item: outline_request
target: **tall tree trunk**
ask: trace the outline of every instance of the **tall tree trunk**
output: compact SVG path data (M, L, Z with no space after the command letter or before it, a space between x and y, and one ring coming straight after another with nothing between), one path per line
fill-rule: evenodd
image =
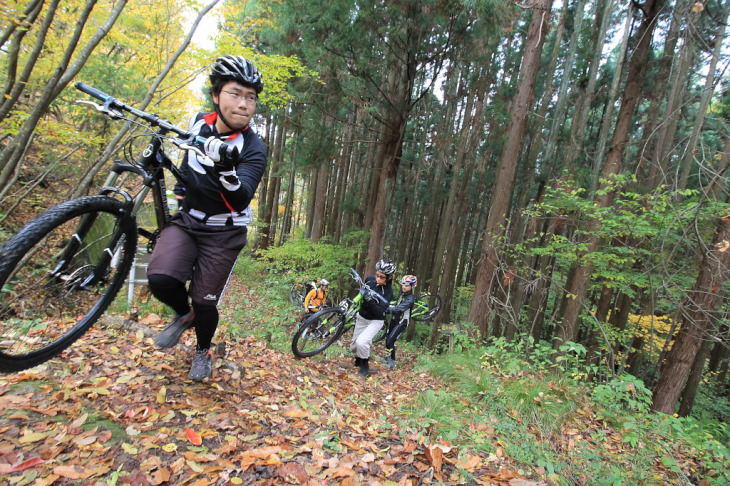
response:
M519 156L530 108L533 100L535 83L540 65L540 60L549 22L550 11L552 7L552 0L538 0L534 7L526 41L526 45L519 76L519 85L513 101L507 138L497 167L496 178L499 183L495 185L491 201L491 206L485 229L484 241L477 273L475 291L468 321L476 324L482 337L486 337L491 307L491 294L498 263L497 253L500 239L503 233L503 227L511 199Z
M678 412L679 417L686 417L690 415L694 404L697 392L703 373L710 350L710 340L706 338L702 340L700 348L695 357L685 386L682 393L680 405Z
M716 68L722 53L723 42L725 38L726 28L724 23L720 23L717 34L716 33L714 51L707 72L706 80L693 130L690 140L689 145L680 169L680 175L676 185L677 189L680 193L686 188L690 173L693 164L701 130L705 120L707 111L719 80L715 79ZM724 18L727 19L727 6L725 6Z
M591 104L595 96L595 88L607 30L616 4L616 0L598 0L599 13L596 18L597 29L591 39L593 53L588 73L588 81L581 101L577 106L571 126L571 139L565 161L565 167L572 167L580 152L583 148L583 143Z
M678 57L678 64L675 75L672 80L670 92L667 100L666 107L655 145L648 179L650 187L656 187L661 183L659 175L666 177L667 170L666 162L674 144L674 138L680 116L680 112L690 69L694 61L695 44L690 33L696 30L684 25L684 39ZM690 23L694 23L698 17L697 13L690 12L688 18Z
M544 160L548 163L552 160L555 153L560 131L565 125L566 110L568 99L568 87L575 84L572 73L578 48L585 8L586 0L577 0L573 25L573 30L568 47L568 52L566 56L559 92L553 115L552 123L545 152Z
M705 333L710 324L723 284L727 277L728 266L730 262L730 251L725 251L727 243L730 239L730 215L719 219L712 242L703 260L697 280L693 288L689 291L681 309L682 319L679 331L662 367L660 376L653 393L652 410L672 414L689 375L692 364L705 337Z
M598 183L598 176L601 171L610 130L613 120L613 109L618 93L618 89L621 79L624 62L628 45L629 36L633 20L633 13L634 5L631 1L628 6L628 11L625 20L624 29L611 85L603 117L598 146L592 170L590 189L592 195Z
M657 17L661 11L665 0L647 0L642 7L643 14L641 23L636 36L638 40L637 46L631 57L626 84L624 89L619 112L609 151L603 171L603 182L600 186L601 194L595 199L598 206L602 208L610 207L614 199L610 188L613 177L618 174L628 138L634 111L638 103L645 75L647 61L651 46L651 40ZM566 341L572 341L575 337L579 314L583 307L593 265L584 260L587 255L596 252L599 243L597 237L591 237L586 245L587 250L581 257L581 262L577 268L564 302L562 317L554 344L555 350ZM595 228L597 220L590 223Z
M658 169L650 160L655 149L657 132L660 128L659 124L665 121L658 118L665 98L672 65L675 55L675 50L678 39L688 0L679 0L673 11L672 20L664 43L662 56L659 60L653 88L651 92L651 100L643 134L643 138L639 148L638 166L635 171L638 175L639 182L649 191L655 188ZM648 162L650 166L646 178L642 177L644 166Z

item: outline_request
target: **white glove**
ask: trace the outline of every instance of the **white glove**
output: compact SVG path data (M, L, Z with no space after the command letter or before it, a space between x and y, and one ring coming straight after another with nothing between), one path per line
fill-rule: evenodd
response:
M222 146L227 146L224 142L219 139L215 137L209 137L204 144L204 150L208 158L209 158L214 162L219 162L221 159Z

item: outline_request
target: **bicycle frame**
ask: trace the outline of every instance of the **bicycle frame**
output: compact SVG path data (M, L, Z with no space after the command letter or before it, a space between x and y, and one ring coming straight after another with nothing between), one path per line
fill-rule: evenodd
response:
M152 190L153 200L157 230L161 231L169 222L171 217L166 195L167 190L164 171L168 169L178 182L184 183L184 179L180 171L172 162L162 149L162 140L167 134L169 130L161 127L155 134L151 135L151 141L135 164L130 164L115 162L99 194L106 195L113 193L121 195L130 205L130 213L137 214L141 208L150 190ZM142 176L142 188L133 198L123 189L117 186L117 182L122 175L129 172ZM148 239L153 245L156 234L139 227L139 234Z
M120 195L124 200L124 228L128 224L136 224L136 215L141 208L148 193L152 190L157 229L152 232L138 226L138 234L146 238L150 249L154 246L156 239L160 232L169 222L171 218L166 196L167 192L164 171L169 170L178 182L184 183L184 176L165 153L162 147L163 141L170 132L192 140L192 134L176 127L158 117L133 108L94 88L79 82L76 88L104 102L104 106L88 101L78 101L93 106L100 112L114 119L126 118L120 111L128 112L159 129L150 135L150 141L134 164L115 162L99 194L105 196ZM115 231L102 256L95 266L95 271L78 286L88 288L103 278L108 268L119 256L121 248L117 248L125 229L119 226ZM66 264L78 250L78 243L84 239L97 217L90 215L81 220L75 234L64 251L64 258L51 275L57 276L63 272ZM134 197L118 185L119 179L126 173L133 173L142 177L142 188ZM185 142L176 144L181 148L201 152L195 147ZM195 137L197 143L205 140L199 137Z

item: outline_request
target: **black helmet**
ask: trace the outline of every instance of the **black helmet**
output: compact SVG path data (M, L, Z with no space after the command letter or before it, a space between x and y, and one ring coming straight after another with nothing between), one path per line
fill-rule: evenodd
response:
M263 83L261 75L255 65L249 60L241 56L236 56L226 55L219 58L213 63L211 73L209 77L211 85L215 87L218 81L224 81L233 80L238 82L243 85L251 86L258 95L263 89Z
M381 272L387 276L393 275L396 271L397 267L393 260L389 259L382 259L376 263L376 271Z

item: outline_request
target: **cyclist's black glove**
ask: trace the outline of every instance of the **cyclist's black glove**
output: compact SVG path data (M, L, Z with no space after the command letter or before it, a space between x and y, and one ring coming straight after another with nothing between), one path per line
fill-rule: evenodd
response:
M364 300L368 302L372 301L371 291L368 287L363 287L360 292Z
M389 306L387 310L386 309L386 313L392 314L396 311L396 307L394 306Z

